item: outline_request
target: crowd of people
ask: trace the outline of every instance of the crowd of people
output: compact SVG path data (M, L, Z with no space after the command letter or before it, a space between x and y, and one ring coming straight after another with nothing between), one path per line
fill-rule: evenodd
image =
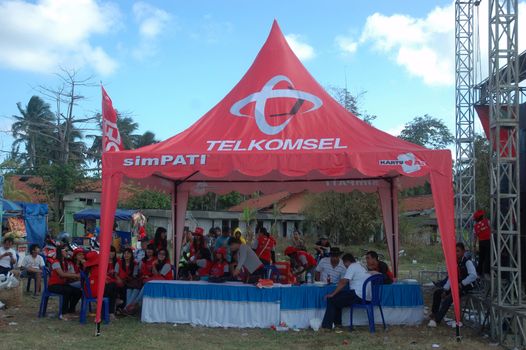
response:
M179 267L179 280L206 280L210 282L239 281L256 284L260 279L271 278L267 268L276 262L276 241L264 227L257 228L257 237L249 244L239 228L231 232L228 227L211 229L206 236L202 228L198 227L193 231L185 230ZM355 303L361 303L363 283L373 274L383 274L385 285L394 282L394 277L388 266L375 251L367 251L364 263L358 262L352 254L342 252L339 247L333 247L327 237L321 237L315 244L311 255L297 230L282 255L289 260L291 274L298 283L320 282L336 284L336 289L327 296L327 307L321 327L330 329L341 324L341 309ZM168 250L167 229L158 227L152 240L146 237L140 240L140 249L128 247L119 252L117 247L111 246L103 295L109 299L110 318L115 318L116 313L127 315L136 313L141 305L144 283L153 280L173 280L175 270ZM65 320L73 316L83 293L97 298L99 254L95 250L87 251L82 248L71 249L69 245L58 242L53 254L47 254L44 262L39 245L30 245L29 251L20 264L23 275L35 278L35 295L42 290L42 273L46 263L49 268L48 291L63 295L62 316ZM434 327L442 321L453 301L449 279L438 282L433 297L429 326ZM466 256L466 249L462 243L457 243L457 254L459 281L461 296L471 290L478 277L474 263ZM13 238L4 237L0 251L0 273L5 274L17 264L17 255L13 247ZM478 215L479 230L486 231L487 223ZM479 238L482 242L485 237L479 234Z

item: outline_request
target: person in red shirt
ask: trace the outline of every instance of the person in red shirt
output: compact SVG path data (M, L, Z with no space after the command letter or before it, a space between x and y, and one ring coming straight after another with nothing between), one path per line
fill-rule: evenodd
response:
M86 254L86 261L84 264L86 279L83 286L85 293L91 292L91 297L97 298L98 294L98 286L99 280L98 275L99 255L96 251L92 251ZM117 294L117 285L113 282L107 283L106 281L104 291L104 297L107 297L109 300L109 309L110 319L113 320L115 319L115 313ZM87 286L89 283L89 292Z
M134 289L140 289L143 283L137 280L138 270L137 265L134 259L133 251L131 248L127 248L123 251L123 255L120 262L118 275L123 285L117 288L118 290L118 298L123 301L121 305L116 307L119 309L126 305L128 291L129 289L131 294Z
M290 246L285 249L284 254L289 257L291 262L291 266L293 270L293 273L297 276L299 280L305 280L306 276L309 272L314 279L314 269L316 268L317 262L315 258L310 254L304 251L299 250L291 246Z
M490 250L491 228L489 220L485 216L485 212L482 210L477 210L473 215L474 222L475 243L475 247L478 240L479 256L479 260L477 268L477 272L479 275L488 274L490 273Z
M116 248L113 246L111 246L110 251L108 266L107 277L106 282L109 283L116 283L117 287L123 287L123 283L120 277L119 276L120 268L120 264L117 258L116 253Z
M68 316L65 315L74 313L76 306L82 295L81 290L68 284L67 280L78 280L81 276L77 273L72 273L68 272L68 267L66 261L66 247L58 245L56 251L56 255L51 262L51 272L48 281L48 288L49 292L63 295L62 314L61 318L64 320L68 320Z
M140 263L140 274L142 279L144 283L148 282L153 276L153 265L155 262L155 251L154 246L150 244L150 245L147 246L145 256Z
M258 235L257 240L254 241L252 245L252 249L255 250L257 256L261 260L264 265L269 265L275 262L275 250L276 242L274 238L268 232L265 227L260 227L258 230Z
M226 259L227 251L225 247L221 247L216 250L215 255L215 261L212 265L209 272L209 276L212 278L221 278L225 277L228 273L229 269L229 264Z
M154 247L156 251L163 249L167 250L168 245L167 242L167 232L166 228L162 227L158 227L156 230L153 241Z
M173 271L172 266L168 257L167 249L160 249L157 254L157 259L153 266L153 275L152 279L157 280L173 280Z

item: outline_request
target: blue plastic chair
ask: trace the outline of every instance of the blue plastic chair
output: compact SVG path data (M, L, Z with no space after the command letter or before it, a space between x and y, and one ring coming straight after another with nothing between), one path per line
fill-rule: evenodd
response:
M87 320L87 314L91 307L91 303L97 302L97 298L93 298L90 285L89 280L84 272L81 271L81 287L82 295L80 317L80 323L85 324ZM110 322L109 313L109 297L103 297L103 320L106 325Z
M271 279L275 282L279 282L280 280L280 272L278 268L274 265L272 264L270 265L266 265L264 266L265 272L265 276L267 279ZM274 278L272 278L273 276L274 274Z
M49 292L48 287L48 276L50 272L47 267L43 267L42 278L43 290L41 296L41 300L39 310L38 317L44 317L46 316L48 301L50 297L58 297L58 318L61 319L62 315L63 295Z
M364 282L362 290L362 297L363 295L362 303L352 304L350 307L350 330L353 331L353 312L354 308L362 309L366 309L368 317L369 327L370 334L375 332L374 308L377 307L379 308L382 319L384 330L386 329L386 326L383 312L381 304L381 289L380 287L383 283L385 276L382 274L375 274L370 277ZM371 300L369 301L366 300L367 292L367 288L370 283L371 287Z

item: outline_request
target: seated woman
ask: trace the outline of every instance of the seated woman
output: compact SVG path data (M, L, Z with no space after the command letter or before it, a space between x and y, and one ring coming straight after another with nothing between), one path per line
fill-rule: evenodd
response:
M117 287L122 287L123 283L119 275L120 269L120 264L117 258L116 253L116 248L113 246L110 247L110 252L108 266L106 283L115 283Z
M366 259L367 267L368 271L373 272L377 272L382 274L385 276L384 280L384 284L392 284L394 280L394 276L385 262L379 260L378 254L374 251L368 251L366 254Z
M97 298L98 294L99 272L98 264L99 266L99 254L93 251L86 254L86 261L84 264L84 272L86 273L87 279L84 283L89 283L92 298ZM106 282L104 290L104 297L107 297L109 300L109 309L110 319L113 320L115 319L115 313L117 293L117 288L115 282Z
M227 253L226 248L222 247L217 249L215 253L215 260L211 266L209 273L210 279L221 279L227 276L229 271L229 264L226 258Z
M155 250L158 251L162 249L166 250L168 246L167 241L167 232L166 228L162 227L158 227L156 230L153 241L150 243L153 243Z
M42 270L45 265L43 258L39 255L40 251L40 247L36 244L32 244L29 249L30 253L29 255L26 255L22 261L22 265L23 271L27 276L35 279L35 295L39 294L41 290L41 286Z
M155 262L152 267L152 276L148 281L159 280L173 280L173 275L172 266L167 256L167 249L160 249L157 254L157 258ZM133 296L129 299L127 304L123 311L124 314L132 314L136 312L141 302L142 302L144 286L140 291L140 292Z
M138 266L135 262L133 254L133 250L130 248L126 248L123 253L120 263L119 273L118 274L120 279L123 283L123 286L117 287L118 291L118 298L122 300L124 305L126 305L126 301L130 298L127 296L135 291L137 295L142 285L142 281L138 281Z
M83 248L76 248L73 252L72 258L68 260L67 264L69 273L78 274L82 271L84 267L83 265L85 262L85 253ZM74 280L69 282L70 286L80 289L81 285L80 280Z
M75 280L81 279L79 273L70 273L66 264L66 247L58 244L55 257L51 263L51 271L48 283L48 289L50 292L63 295L62 314L62 319L68 320L68 316L65 315L74 313L77 303L82 298L82 293L80 289L70 286L66 279Z
M0 248L0 274L6 274L13 269L17 262L17 258L16 251L12 247L14 243L14 239L11 237L4 237L2 246Z
M153 245L149 244L146 249L146 253L145 256L140 263L140 275L144 283L148 282L153 276L153 265L155 262L155 250Z
M190 256L187 264L181 268L180 275L182 279L193 280L199 279L208 275L211 264L211 255L210 251L207 246L205 240L203 236L196 236L190 249Z
M166 249L160 249L157 254L157 259L153 267L153 276L152 280L173 280L173 271L172 266L168 257L168 253Z

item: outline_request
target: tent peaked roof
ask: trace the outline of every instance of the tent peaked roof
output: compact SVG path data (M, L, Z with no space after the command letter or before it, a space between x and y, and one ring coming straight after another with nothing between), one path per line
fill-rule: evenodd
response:
M402 175L421 176L428 172L429 155L443 152L428 150L378 130L346 110L327 93L308 72L289 46L276 21L274 21L270 34L250 68L235 87L214 107L187 130L163 142L135 150L106 153L104 167L111 172L120 172L129 177L145 177L155 174L170 179L182 179L192 174L194 179L206 180L222 178L237 179L275 177L305 179L314 177L341 176L365 177Z

